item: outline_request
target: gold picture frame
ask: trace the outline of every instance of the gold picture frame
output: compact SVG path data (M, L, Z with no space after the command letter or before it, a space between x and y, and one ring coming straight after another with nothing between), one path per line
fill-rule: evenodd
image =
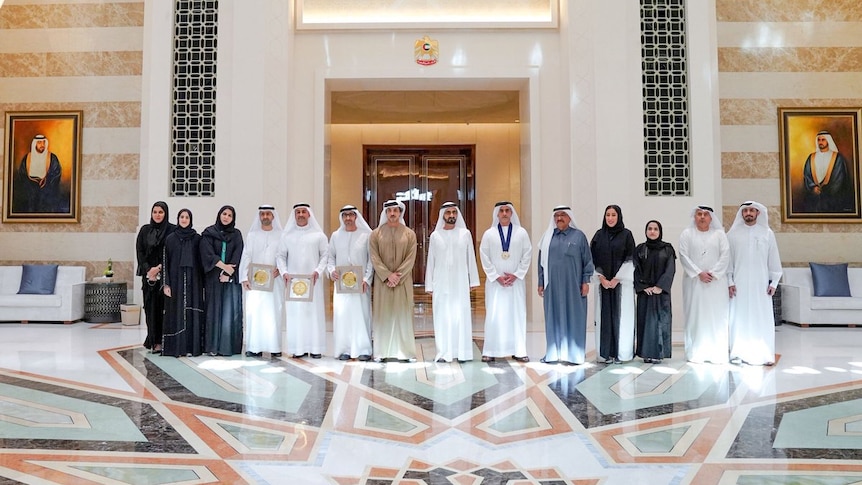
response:
M859 147L862 142L859 126L862 108L778 108L782 223L862 223L862 206L860 202L860 156Z
M308 274L308 275L303 274L301 275L291 275L291 278L286 286L285 293L285 299L288 301L302 301L309 302L313 301L314 287L312 275Z
M4 199L2 219L3 223L80 223L81 213L81 176L83 111L33 111L29 112L7 112L5 118L5 149L6 155L4 185Z
M362 266L348 265L344 266L337 266L336 269L339 275L338 279L335 283L338 293L345 294L362 293L363 283L364 271Z
M273 289L274 281L273 272L276 266L263 264L249 264L248 279L251 290L262 291L272 291Z

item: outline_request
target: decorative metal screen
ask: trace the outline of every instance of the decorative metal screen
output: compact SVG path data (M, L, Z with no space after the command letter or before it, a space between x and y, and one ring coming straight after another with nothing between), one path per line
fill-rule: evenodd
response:
M218 0L175 0L174 23L174 49L172 103L172 150L170 192L173 197L214 196L215 158L216 72Z
M644 187L646 196L689 196L691 191L691 172L689 146L690 129L689 122L685 0L640 0L644 137Z

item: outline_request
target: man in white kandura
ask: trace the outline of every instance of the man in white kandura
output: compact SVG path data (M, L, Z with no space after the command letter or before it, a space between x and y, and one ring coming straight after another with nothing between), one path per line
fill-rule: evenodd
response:
M430 238L425 280L426 292L431 293L435 339L437 349L436 362L449 362L454 359L460 362L473 360L472 323L470 300L470 289L479 285L479 278L472 235L466 227L458 207L454 202L446 202L441 206L436 227Z
M303 290L312 292L311 301L300 301L294 300L286 302L286 329L287 349L296 359L309 355L317 360L325 350L325 316L323 292L323 284L319 281L326 268L328 244L327 239L308 204L301 203L295 205L282 234L277 257L277 264L288 289L293 275L310 275L312 287Z
M269 352L273 358L281 356L282 346L282 334L284 326L284 284L276 264L276 256L282 231L282 227L276 209L271 205L261 205L258 210L258 215L248 233L242 253L238 275L244 291L244 339L247 357L260 357L264 351ZM259 264L272 266L270 277L273 283L271 291L253 290L250 281L249 269L252 264Z
M526 292L525 277L531 265L532 246L527 231L521 226L517 212L511 202L504 201L495 204L492 219L492 225L482 236L479 253L482 266L486 276L485 294L486 312L482 358L483 362L494 361L496 357L503 357L511 355L514 360L521 362L529 362L526 347Z
M731 262L728 277L730 304L729 326L730 330L730 362L772 366L775 361L775 343L774 318L772 298L782 274L781 262L774 233L769 227L767 208L758 202L748 201L740 206L733 224L727 235L731 256Z
M374 271L369 252L369 237L372 230L356 207L348 204L340 210L340 228L331 234L328 253L327 272L331 279L336 282L333 297L333 323L334 353L341 361L356 358L361 361L369 361L372 355L371 332L371 314L370 285L372 284ZM356 266L362 270L351 274L340 274L339 267ZM344 277L341 284L348 288L356 288L357 292L341 292L339 282Z
M680 260L685 273L683 277L683 291L685 322L684 338L686 359L691 362L727 363L729 343L727 273L730 260L730 251L726 235L714 210L706 205L693 208L691 225L681 233L679 247Z

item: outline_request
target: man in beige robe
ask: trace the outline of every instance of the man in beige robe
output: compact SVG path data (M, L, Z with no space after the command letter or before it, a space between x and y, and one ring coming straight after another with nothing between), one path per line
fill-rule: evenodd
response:
M373 349L376 361L399 361L404 362L415 361L416 357L413 323L413 279L412 274L417 248L416 232L405 226L403 216L405 205L399 201L391 200L385 203L378 227L372 231L369 241L370 255L375 273L373 288Z

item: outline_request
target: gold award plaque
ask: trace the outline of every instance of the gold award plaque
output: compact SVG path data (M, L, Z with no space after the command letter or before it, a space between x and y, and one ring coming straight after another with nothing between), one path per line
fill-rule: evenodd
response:
M336 283L338 293L362 293L362 276L364 273L362 266L339 266L335 269L338 271L339 277Z
M293 283L292 287L293 293L299 296L303 296L308 290L308 284L304 281L298 281Z
M312 301L314 293L312 279L312 275L291 275L291 279L285 291L286 294L285 299L289 301Z
M275 267L271 265L257 264L251 264L249 267L249 279L251 290L273 291L273 279L272 275L275 269Z

